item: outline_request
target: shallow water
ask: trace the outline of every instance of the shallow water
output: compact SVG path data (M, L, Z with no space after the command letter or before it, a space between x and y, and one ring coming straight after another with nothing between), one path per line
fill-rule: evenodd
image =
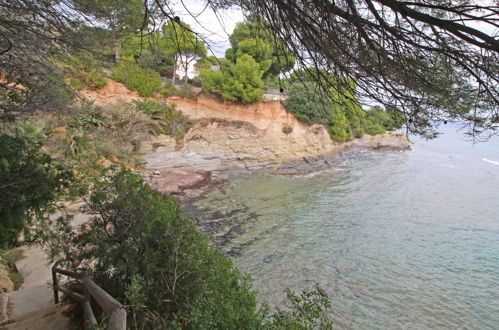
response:
M499 329L499 166L482 159L499 161L499 138L475 146L456 131L457 125L449 124L443 128L445 134L432 141L416 139L411 151L360 151L329 170L304 176L233 175L226 185L209 193L200 203L201 207L220 211L218 216L233 219L217 228L224 233L237 226L222 245L239 268L250 274L261 300L274 305L283 303L285 287L297 290L318 285L326 290L331 299L335 328L356 329L442 328ZM219 218L212 223L224 223Z

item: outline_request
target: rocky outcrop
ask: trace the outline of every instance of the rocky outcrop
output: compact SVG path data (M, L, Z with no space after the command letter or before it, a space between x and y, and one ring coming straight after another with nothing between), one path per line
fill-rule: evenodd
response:
M196 100L173 97L167 98L168 102L175 104L177 109L183 112L194 124L181 143L166 136L160 136L142 143L142 150L145 168L152 170L162 170L161 178L165 170L182 168L186 171L202 171L214 172L215 177L227 169L254 170L263 170L275 173L291 173L316 170L331 165L332 157L345 149L353 147L370 148L387 148L404 149L409 148L409 143L404 133L390 132L374 136L365 135L360 139L355 139L346 143L336 143L331 140L326 128L321 125L307 125L297 120L292 113L288 113L280 100L243 105L230 102L222 102L210 97L199 96ZM130 101L140 98L137 93L127 90L123 85L110 80L107 86L97 91L85 91L81 94L101 105L117 102L121 100ZM182 194L182 188L174 188L168 178L165 182L157 182L167 191ZM174 177L178 174L165 172L164 175Z
M238 105L220 102L211 98L201 97L196 101L177 98L170 98L183 113L193 121L193 125L182 142L178 144L172 139L165 136L161 136L143 145L145 165L149 169L194 168L214 172L218 176L224 169L262 170L274 173L296 173L307 172L330 166L335 162L330 159L338 153L350 147L409 149L409 143L404 133L392 132L374 136L367 135L346 143L336 143L331 140L326 128L321 125L307 125L297 120L294 116L286 111L280 102L264 102L247 105Z
M184 195L184 190L189 189L196 189L206 184L210 179L210 172L187 168L180 169L170 169L159 171L153 171L153 177L150 179L151 187L161 192L171 195Z

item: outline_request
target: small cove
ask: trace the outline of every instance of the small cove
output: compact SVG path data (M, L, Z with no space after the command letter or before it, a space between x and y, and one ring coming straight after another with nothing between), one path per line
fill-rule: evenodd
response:
M499 167L482 159L499 160L499 139L476 145L464 139L456 123L441 127L444 134L437 139L428 141L415 138L411 151L371 150L358 150L328 170L306 175L280 176L253 174L234 174L223 184L212 189L192 204L208 218L201 219L201 227L214 234L214 240L233 260L240 269L250 275L261 300L275 306L284 301L284 288L299 290L317 285L325 289L331 299L335 328L356 329L389 328L446 328L493 329L499 327Z

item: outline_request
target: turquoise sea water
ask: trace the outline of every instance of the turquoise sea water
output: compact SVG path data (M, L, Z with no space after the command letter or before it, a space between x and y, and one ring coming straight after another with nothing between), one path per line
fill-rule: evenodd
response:
M221 214L234 219L218 229L228 231L238 223L223 248L231 254L236 265L251 276L260 299L275 306L283 302L285 287L297 290L312 287L317 284L326 290L332 301L332 316L337 329L424 329L429 328L452 329L499 329L499 166L483 160L483 158L499 162L499 139L476 145L465 139L455 123L442 127L444 134L434 141L415 139L411 151L360 151L342 161L338 166L319 173L303 176L233 175L227 184L211 192L200 202L206 208L221 210Z

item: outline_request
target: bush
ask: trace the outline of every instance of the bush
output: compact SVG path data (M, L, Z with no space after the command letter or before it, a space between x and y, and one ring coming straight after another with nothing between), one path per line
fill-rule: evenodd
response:
M224 92L221 94L225 99L242 102L243 103L252 103L261 101L263 98L263 82L262 77L263 73L258 63L251 56L244 54L237 58L236 63L232 67L230 74L225 81L223 85Z
M377 126L380 126L384 128L384 130L395 130L400 128L406 122L402 114L396 110L388 111L379 106L373 106L370 110L366 111L366 119Z
M329 124L329 132L331 137L333 141L340 142L344 142L348 141L352 139L349 123L344 113L339 109L334 109Z
M183 216L175 199L152 190L140 177L124 169L114 174L101 176L93 182L91 195L86 198L91 214L97 214L75 232L71 229L70 218L60 218L51 238L52 253L57 253L63 257L64 267L92 274L94 281L126 307L129 327L133 329L300 329L316 328L330 329L331 321L328 315L330 304L324 292L319 289L298 295L288 292L288 297L291 303L287 311L269 315L268 308L264 306L263 313L257 310L256 297L250 286L249 278L241 274L221 252L212 247L206 236L198 231L196 222Z
M52 202L61 194L71 181L71 174L62 167L54 162L51 157L40 152L38 145L32 145L24 138L1 134L0 139L0 196L2 196L0 200L0 248L8 248L16 245L19 234L35 220L43 220L45 211L50 208Z
M53 59L55 63L59 65L67 75L70 85L77 90L87 88L94 90L102 88L107 85L107 80L104 78L101 66L103 65L92 53L85 51L77 52Z
M293 129L290 125L286 124L285 123L282 127L282 132L287 135L291 133L292 133Z
M103 78L102 71L99 69L94 69L96 68L92 69L88 72L81 72L80 75L81 78L84 83L89 89L94 90L100 89L106 86L108 82L107 81L104 77Z
M221 96L223 92L223 84L226 78L222 71L218 70L206 70L199 73L202 80L202 85L204 91L212 93L216 95Z
M181 87L180 85L178 89L176 92L177 95L184 98L193 98L194 95L193 86L188 83L184 83Z
M76 77L71 77L69 80L69 85L74 88L74 89L78 91L83 89L86 87L83 81L80 79Z
M176 110L174 104L169 105L161 102L152 101L148 100L144 101L136 101L134 103L136 109L145 113L150 116L152 120L156 121L161 128L162 133L175 137L177 141L181 141L189 129L191 124L185 116L180 111Z
M203 82L203 89L208 92L212 93L224 99L244 103L260 102L263 98L263 89L262 71L259 64L249 55L245 54L237 58L236 64L224 64L225 68L222 70L211 70L203 71L200 76Z
M90 212L102 214L93 218L81 228L78 234L66 230L69 223L60 222L61 232L56 235L61 239L60 246L65 253L65 259L80 262L79 269L88 272L101 287L127 307L131 328L258 329L261 322L256 311L256 298L250 287L249 280L238 272L221 252L211 247L206 237L197 230L195 221L183 217L174 198L168 197L149 188L139 176L124 170L115 175L96 180L89 202ZM68 267L77 266L67 263Z
M153 93L161 90L161 80L158 73L148 69L144 69L130 61L123 60L112 70L112 79L123 83L129 89L138 92L140 96L145 97L151 96Z
M379 123L375 123L370 121L366 121L364 125L365 131L368 134L373 135L382 134L386 132L385 128L380 124Z
M163 87L160 93L163 97L167 98L175 93L175 88L172 84L171 82L166 82Z
M310 125L315 123L324 124L328 124L331 114L332 104L331 100L325 92L314 84L307 83L303 85L299 84L293 85L290 90L290 96L285 105L286 111L293 113L297 119Z
M357 127L353 129L353 134L355 138L362 138L365 132L363 128L361 127Z
M154 134L159 134L162 130L161 126L148 115L136 109L134 105L129 103L123 103L113 104L102 107L96 107L90 102L75 109L72 115L66 118L64 123L67 128L63 134L54 134L50 137L45 146L51 154L83 172L95 170L96 165L102 162L102 158L110 159L117 156L121 162L133 160L133 152L136 151L141 141L147 139Z
M337 142L344 142L352 139L352 136L358 138L362 137L364 133L374 135L383 133L387 130L394 130L400 128L404 123L404 117L396 108L386 112L382 107L376 106L367 111L363 110L352 91L356 85L350 81L345 82L351 85L347 90L340 84L338 90L332 89L327 93L321 90L315 81L307 81L302 84L294 81L290 91L290 96L286 103L286 110L294 114L296 118L308 124L320 123L329 126L328 130L332 139Z

